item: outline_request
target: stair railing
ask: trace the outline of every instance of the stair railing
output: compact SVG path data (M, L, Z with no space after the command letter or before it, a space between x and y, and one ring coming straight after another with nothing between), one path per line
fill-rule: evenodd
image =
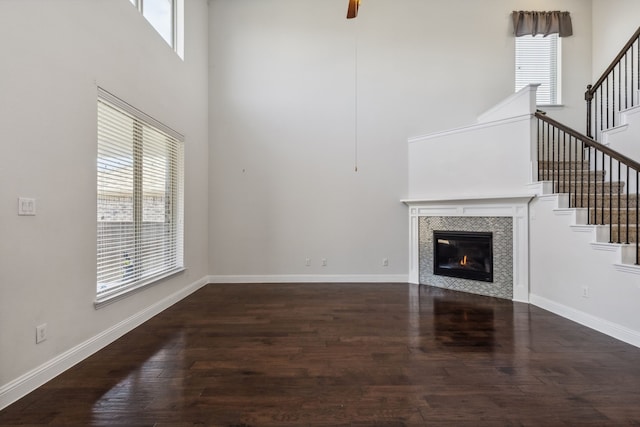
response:
M598 80L592 85L588 85L585 94L585 99L587 103L587 136L599 141L602 131L619 125L617 115L621 110L639 105L638 92L640 88L640 27L634 34Z
M538 119L538 181L551 181L554 193L567 193L569 197L569 207L587 208L588 216L587 223L604 225L609 221L609 243L628 243L632 241L635 246L635 265L640 264L639 244L640 240L638 223L640 178L640 164L608 147L548 117L543 112L537 111L534 116Z

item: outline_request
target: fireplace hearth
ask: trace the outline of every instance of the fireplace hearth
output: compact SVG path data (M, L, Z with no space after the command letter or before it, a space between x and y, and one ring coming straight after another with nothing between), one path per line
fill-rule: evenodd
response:
M493 282L493 232L447 231L433 230L433 260L434 266L432 274L486 282Z

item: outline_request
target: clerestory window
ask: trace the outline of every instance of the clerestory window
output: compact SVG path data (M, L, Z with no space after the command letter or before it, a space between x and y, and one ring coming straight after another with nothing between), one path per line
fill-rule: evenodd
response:
M183 270L183 137L179 134L107 92L100 89L98 94L97 153L97 304L109 300Z
M156 30L169 45L182 57L182 50L180 41L183 32L182 27L182 22L183 0L129 0Z

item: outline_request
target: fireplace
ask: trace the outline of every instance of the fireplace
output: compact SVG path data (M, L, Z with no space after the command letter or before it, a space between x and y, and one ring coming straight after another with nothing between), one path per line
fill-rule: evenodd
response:
M433 237L433 274L493 283L493 232L443 231L433 230Z
M529 302L529 250L528 233L530 196L513 196L470 199L415 199L404 201L409 207L410 235L410 250L409 279L410 283L439 287L463 292L524 302ZM434 230L492 232L493 282L485 281L471 280L434 274Z

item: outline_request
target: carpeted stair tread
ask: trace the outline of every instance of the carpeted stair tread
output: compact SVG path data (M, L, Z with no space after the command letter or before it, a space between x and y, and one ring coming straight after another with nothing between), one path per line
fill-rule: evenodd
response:
M578 160L579 161L562 161L564 162L542 161L538 162L539 170L581 170L589 170L590 168L589 162L586 160L582 161Z
M539 173L539 179L546 181L560 181L564 180L579 181L601 181L606 175L606 171L572 170L541 170Z
M623 193L608 195L610 194L605 193L604 198L601 193L596 195L591 194L588 198L586 194L581 197L580 194L571 194L570 199L570 207L588 207L592 208L597 207L601 207L604 203L605 209L609 207L610 203L613 208L626 208L628 203L630 209L635 209L638 198L635 194L629 194L627 204L627 195Z
M631 224L628 226L625 224L618 225L613 223L611 226L611 235L612 243L636 243L636 231L638 228L635 224ZM627 228L629 231L628 242L626 239L626 234ZM618 240L618 230L620 230L620 237Z
M635 224L638 217L636 207L627 209L625 208L609 208L609 206L605 206L604 209L600 208L591 208L589 214L590 223L595 224L606 224L617 223L626 224L627 220L631 224Z
M603 191L606 195L610 192L615 194L623 192L625 184L624 182L605 182L599 181L595 182L591 181L575 181L572 180L568 181L558 181L554 182L554 192L569 192L570 188L572 193L574 193L576 188L580 191L584 189L585 192L597 192L600 196Z

